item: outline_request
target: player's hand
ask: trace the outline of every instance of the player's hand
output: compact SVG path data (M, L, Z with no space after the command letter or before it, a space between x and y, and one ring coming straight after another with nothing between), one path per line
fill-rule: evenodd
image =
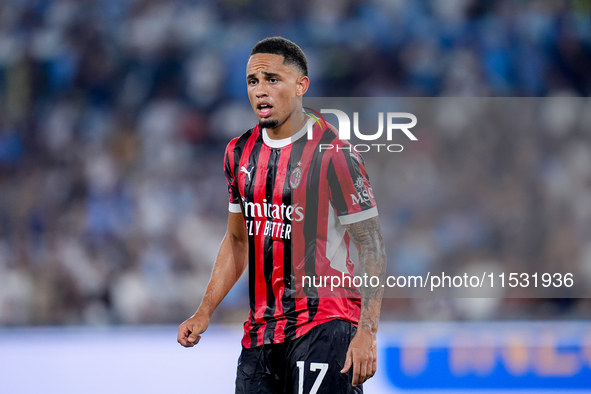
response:
M370 378L374 376L377 369L377 348L376 335L367 329L359 329L350 344L347 353L344 368L339 372L344 373L348 372L352 365L353 368L352 386L360 385Z
M187 347L192 347L200 341L201 335L207 328L209 324L209 318L196 313L180 325L178 331L178 335L177 340L182 346Z

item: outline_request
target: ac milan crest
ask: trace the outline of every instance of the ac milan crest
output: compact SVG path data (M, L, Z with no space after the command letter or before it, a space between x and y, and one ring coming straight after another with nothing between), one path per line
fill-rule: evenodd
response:
M302 172L301 168L297 167L292 171L289 182L292 189L296 189L300 184L302 177Z

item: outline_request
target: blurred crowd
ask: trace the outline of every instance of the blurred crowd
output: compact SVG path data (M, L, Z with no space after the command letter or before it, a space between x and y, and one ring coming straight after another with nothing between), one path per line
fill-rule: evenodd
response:
M207 283L227 219L227 191L221 162L226 143L252 126L256 119L248 104L244 74L250 48L265 36L282 35L301 45L310 60L311 96L377 97L516 96L589 96L591 92L591 0L556 1L398 0L347 0L258 2L251 0L9 0L0 2L0 325L59 324L178 323L195 310ZM518 145L506 129L489 132L485 142L461 128L445 136L428 137L414 160L425 180L408 185L396 203L382 204L380 210L387 240L391 271L412 272L408 267L435 267L453 260L504 258L517 262L563 265L591 275L591 138L588 118L570 129L559 124L539 140L526 138ZM426 300L385 300L385 317L428 318L437 310L441 318L500 318L513 301L476 301ZM585 317L581 300L531 301L509 317L553 318L558 315ZM215 319L239 321L246 317L245 284L242 280L220 307ZM492 206L477 207L472 203L488 189L487 181L504 189ZM517 253L505 253L497 247L508 237L524 247ZM453 179L454 193L438 193L437 185ZM590 102L578 100L578 114L589 113ZM384 166L372 178L387 179L392 170ZM507 226L478 225L494 216ZM485 165L483 173L469 170Z

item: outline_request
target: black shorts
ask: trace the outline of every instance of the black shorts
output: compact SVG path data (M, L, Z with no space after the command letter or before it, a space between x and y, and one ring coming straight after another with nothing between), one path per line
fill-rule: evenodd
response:
M236 394L319 394L328 393L332 394L363 393L362 386L352 387L352 366L346 374L339 373L343 368L349 344L356 331L355 326L351 323L339 320L333 320L314 327L306 334L292 341L276 344L264 345L249 349L243 348L238 363L236 383Z

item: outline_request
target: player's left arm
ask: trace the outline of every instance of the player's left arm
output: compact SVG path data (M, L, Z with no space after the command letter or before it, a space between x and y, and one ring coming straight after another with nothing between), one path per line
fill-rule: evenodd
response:
M361 312L357 332L349 346L344 367L341 373L345 373L353 366L352 383L355 387L375 375L377 367L377 349L376 338L383 293L384 289L380 286L375 287L367 286L361 286L359 290L361 294ZM386 268L386 254L380 224L377 216L355 223L347 224L347 230L358 251L361 271L369 277L374 276L380 278L380 283L384 283Z

